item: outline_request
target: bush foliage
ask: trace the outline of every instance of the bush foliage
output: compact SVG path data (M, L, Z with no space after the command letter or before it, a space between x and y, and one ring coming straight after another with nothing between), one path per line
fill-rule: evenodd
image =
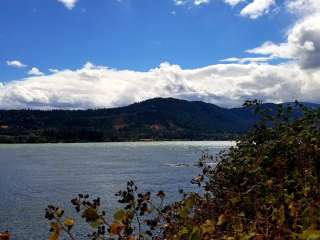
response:
M237 240L292 239L313 240L320 239L320 190L319 186L320 174L320 110L309 110L298 103L294 106L280 106L277 112L269 112L260 106L259 102L245 102L246 106L253 108L260 114L261 120L248 134L240 139L236 146L216 157L205 154L199 161L202 173L191 181L200 186L201 192L182 193L182 200L168 205L164 205L165 193L161 191L154 196L149 193L139 193L137 186L131 180L127 185L127 189L118 193L119 201L124 207L117 210L111 220L100 208L100 198L90 200L88 195L81 194L71 201L79 215L93 228L93 232L88 235L90 239L157 239L180 240L216 239ZM46 218L50 220L51 230L49 240L58 240L62 231L66 232L71 239L79 239L71 233L75 221L71 218L65 218L62 209L54 206L49 206L46 210ZM291 116L292 109L299 107L303 113L298 119Z

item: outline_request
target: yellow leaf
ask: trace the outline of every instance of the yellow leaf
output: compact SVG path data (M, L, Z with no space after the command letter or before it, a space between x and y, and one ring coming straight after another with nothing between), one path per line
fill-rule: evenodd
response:
M308 229L303 232L302 233L300 236L302 240L320 240L320 231L318 230Z
M127 214L125 210L121 209L120 209L116 211L113 217L114 221L115 222L120 224L124 222L127 218Z
M240 202L241 201L240 197L233 197L235 198L231 198L230 201L232 204L234 206Z
M72 218L68 217L64 220L64 225L68 227L73 227L74 225L74 220Z
M221 214L218 219L217 225L219 226L224 224L226 222L226 218L225 214Z
M295 206L294 202L291 202L288 207L290 216L292 217L296 217L297 215L297 208Z
M255 233L249 233L241 235L240 240L249 240L253 239L256 235Z
M213 232L215 231L215 225L214 221L210 220L206 220L206 222L200 226L201 232L204 235L208 235L206 234L210 235L214 233Z
M271 179L269 180L267 180L266 185L270 188L271 188L273 184L273 180Z
M62 217L62 216L64 212L64 210L60 208L58 210L57 209L55 213L58 218Z

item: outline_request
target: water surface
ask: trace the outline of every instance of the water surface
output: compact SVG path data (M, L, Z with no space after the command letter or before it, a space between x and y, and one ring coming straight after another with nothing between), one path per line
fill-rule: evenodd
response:
M232 142L145 142L141 143L99 143L77 144L7 145L0 145L0 231L9 230L13 235L13 240L37 240L46 239L48 227L44 215L44 210L49 202L66 208L68 214L75 214L68 201L79 193L88 193L94 196L100 196L108 214L117 206L115 193L125 186L127 180L133 180L145 191L155 192L159 190L165 190L169 200L176 200L179 196L177 190L182 188L188 190L194 187L190 183L190 179L197 174L199 170L193 166L201 155L201 151L208 150L212 155L231 146Z

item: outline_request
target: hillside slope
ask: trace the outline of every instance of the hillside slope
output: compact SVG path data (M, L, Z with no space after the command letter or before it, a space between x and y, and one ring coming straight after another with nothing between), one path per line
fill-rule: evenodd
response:
M257 117L248 109L242 108L228 109L222 108L212 104L196 101L192 102L170 98L157 98L119 108L90 110L54 110L50 111L30 110L4 110L0 111L0 142L8 143L13 142L88 142L115 141L135 141L144 139L163 140L186 139L193 140L216 139L230 139L236 136L244 133L257 121ZM268 107L275 108L276 104L268 104Z

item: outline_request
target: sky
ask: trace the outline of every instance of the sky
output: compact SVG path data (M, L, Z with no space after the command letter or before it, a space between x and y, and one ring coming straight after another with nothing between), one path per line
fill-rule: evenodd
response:
M225 107L238 107L247 99L258 99L267 102L286 102L296 100L320 103L320 0L23 0L0 0L0 109L78 109L118 107L156 97L172 97L189 100L199 100Z

